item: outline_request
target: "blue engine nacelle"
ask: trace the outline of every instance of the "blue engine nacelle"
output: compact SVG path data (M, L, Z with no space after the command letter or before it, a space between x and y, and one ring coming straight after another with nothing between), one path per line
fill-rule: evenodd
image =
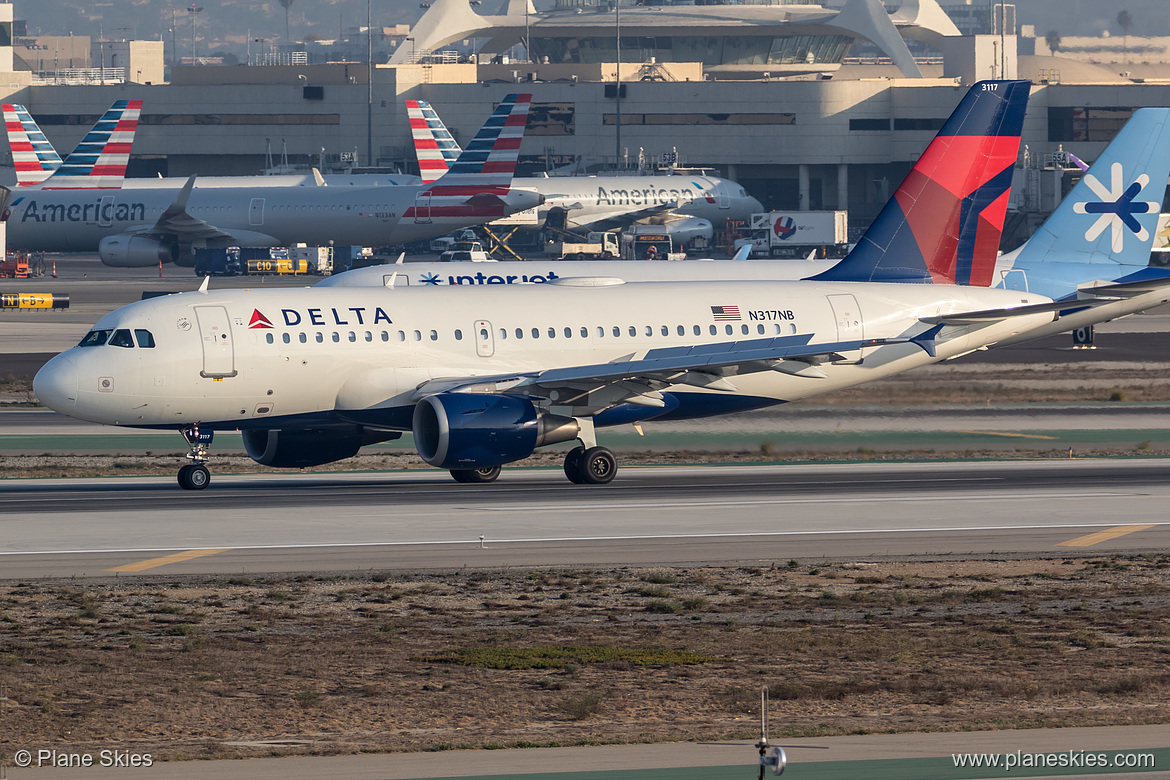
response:
M416 449L425 462L433 466L449 469L475 469L491 467L527 458L538 446L576 439L579 430L576 422L570 418L543 414L528 400L511 396L462 393L443 393L423 398L415 407L412 427Z
M370 430L357 426L325 426L316 428L294 429L246 429L242 431L243 441L247 455L260 464L276 468L301 468L319 465L349 458L357 454L362 446L401 437L401 433Z

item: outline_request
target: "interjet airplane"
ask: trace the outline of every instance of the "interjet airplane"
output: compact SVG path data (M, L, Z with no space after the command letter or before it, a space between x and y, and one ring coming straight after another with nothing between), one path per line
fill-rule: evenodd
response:
M391 287L230 290L183 293L130 304L103 317L76 347L48 361L33 381L37 397L57 412L104 424L180 431L190 445L189 463L178 472L181 487L200 490L209 484L208 449L215 431L240 430L250 457L269 467L302 467L346 459L368 444L412 434L420 457L464 483L496 480L503 465L527 458L539 446L577 440L565 458L564 473L574 483L605 484L616 474L616 459L598 440L597 429L618 424L698 417L777 405L881 378L1010 339L1053 320L1053 301L1031 293L956 284L990 276L1004 216L1000 204L1010 184L1028 92L1027 82L982 82L968 94L871 228L872 240L837 265L834 279L789 282L627 283L615 278L566 279L544 284L406 289ZM914 271L915 283L874 282Z
M541 193L546 200L537 215L539 224L544 225L551 215L557 215L564 228L581 231L608 230L627 227L638 220L674 214L677 218L663 226L671 232L688 230L704 219L707 230L713 225L723 225L728 219L748 221L751 214L763 211L761 203L736 182L712 176L672 174L641 176L544 176L519 178L516 185ZM427 100L407 100L406 104L422 181L428 182L443 176L462 150Z
M510 186L525 125L530 95L510 95L502 102L447 176L429 185L393 187L222 187L206 190L194 188L195 176L180 189L52 189L49 185L66 170L64 165L40 187L19 191L3 212L10 247L33 251L96 251L107 266L140 267L179 259L198 246L285 246L300 242L318 246L330 243L375 246L420 240L496 219L541 204L540 194ZM93 170L104 176L100 165Z

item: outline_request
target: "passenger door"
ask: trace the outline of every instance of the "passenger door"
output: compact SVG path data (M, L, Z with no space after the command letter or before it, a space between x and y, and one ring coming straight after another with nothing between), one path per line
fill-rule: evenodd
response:
M201 337L203 354L203 368L200 375L206 378L236 377L237 372L234 368L234 348L230 322L226 308L219 306L195 306L195 312Z
M414 220L416 224L428 224L432 222L431 213L431 201L432 197L430 189L417 194L414 207Z
M250 202L249 211L249 224L253 226L262 226L264 223L264 216L265 198L252 198Z

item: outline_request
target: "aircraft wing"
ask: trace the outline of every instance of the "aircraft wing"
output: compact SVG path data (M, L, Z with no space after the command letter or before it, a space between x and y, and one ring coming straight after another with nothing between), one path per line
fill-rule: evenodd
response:
M575 213L571 210L568 214L568 221L573 223L575 229L587 229L591 231L605 231L623 229L627 228L639 220L666 214L680 207L680 202L657 204L639 209L617 212L612 212L589 219L586 213Z
M231 234L222 231L210 224L189 214L186 209L188 200L197 176L192 175L177 195L175 199L161 215L152 227L138 230L135 234L159 238L177 238L180 243L189 244L197 241L228 240L232 238Z
M536 372L477 377L438 379L423 384L415 392L415 400L441 392L504 393L527 396L539 406L572 406L576 414L593 414L622 402L654 407L666 406L661 391L672 385L682 384L733 393L737 389L731 380L735 376L773 370L819 379L825 375L817 366L822 363L846 360L842 353L895 343L918 343L919 337L811 343L811 334L780 337L656 349L607 363L555 368Z

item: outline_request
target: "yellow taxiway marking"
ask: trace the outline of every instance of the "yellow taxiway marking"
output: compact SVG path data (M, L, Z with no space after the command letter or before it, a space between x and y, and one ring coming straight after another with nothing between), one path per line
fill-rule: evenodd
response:
M1126 535L1155 527L1155 525L1124 525L1107 529L1091 534L1075 538L1058 544L1057 546L1076 547L1088 547Z
M1054 436L1035 434L1030 434L1007 432L979 431L971 430L956 430L955 433L994 436L1053 440L1059 437Z
M226 551L228 547L221 549L194 549L158 558L150 559L105 570L112 572L137 572L197 558L212 555Z

